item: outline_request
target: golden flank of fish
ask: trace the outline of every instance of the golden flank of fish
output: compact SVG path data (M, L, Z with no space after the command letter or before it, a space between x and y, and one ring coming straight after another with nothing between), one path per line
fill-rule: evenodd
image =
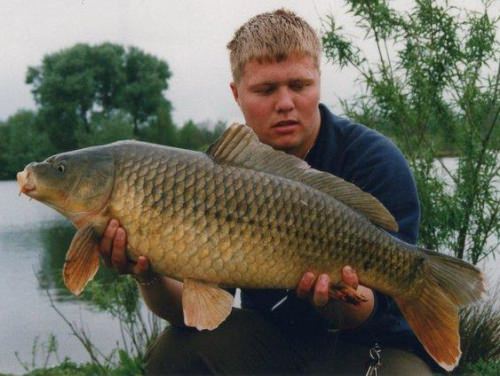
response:
M233 297L220 287L266 288L295 288L304 272L329 273L333 286L339 282L340 267L349 264L357 270L361 283L393 297L411 327L428 352L444 369L452 370L461 358L458 309L480 298L484 290L482 274L474 267L460 260L418 248L400 241L383 230L397 231L397 223L381 203L352 184L332 175L312 169L303 161L260 143L250 128L237 124L230 127L206 154L133 141L121 142L55 155L40 163L30 163L18 176L18 182L23 193L48 205L69 218L78 229L67 255L63 273L66 286L78 295L99 268L98 243L110 218L117 218L128 233L128 255L132 260L145 255L156 272L183 281L183 309L186 324L200 329L214 329L230 314ZM364 299L351 290L353 298Z

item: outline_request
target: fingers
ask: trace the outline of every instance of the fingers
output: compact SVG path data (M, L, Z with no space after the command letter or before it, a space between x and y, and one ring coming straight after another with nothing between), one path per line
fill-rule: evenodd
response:
M297 296L300 298L304 298L308 297L314 284L316 277L313 273L309 272L308 272L303 275L303 276L298 285L296 291Z
M119 273L123 274L128 272L128 259L125 251L126 249L126 234L124 228L118 227L115 234L112 247L111 261L112 265L116 268Z
M327 274L321 274L317 279L314 273L310 272L306 272L301 279L296 289L296 293L299 298L303 298L312 297L312 302L316 307L321 307L327 304L329 299L329 291L330 279Z
M341 281L337 283L332 286L329 292L330 297L333 299L356 305L367 300L362 294L358 292L359 283L359 279L356 272L352 267L348 266L344 266L341 271Z
M311 272L306 272L302 277L296 289L296 293L299 298L310 298L313 304L317 307L324 307L328 302L330 298L346 301L346 292L342 289L331 288L331 281L328 274L320 274L317 280L315 274ZM342 268L341 275L342 284L349 287L354 292L359 286L359 279L355 270L351 267L347 265Z
M357 289L359 284L359 280L357 274L355 270L349 266L344 266L342 269L342 281L346 284L350 286L355 289Z
M315 285L313 297L313 302L315 306L319 307L323 307L328 303L329 297L329 291L330 279L327 274L321 274L318 279Z
M119 223L116 219L111 219L108 224L104 232L100 245L99 250L105 264L109 267L114 267L120 274L128 273L130 268L128 258L126 254L126 233Z
M111 219L108 224L103 235L100 245L100 253L107 267L112 267L111 262L112 246L114 237L119 226L119 222L115 219Z
M142 256L140 256L135 264L132 265L132 270L130 271L134 274L139 275L144 275L150 272L150 269L149 262L146 257Z
M149 280L154 278L155 274L151 268L148 259L141 255L136 262L129 259L126 252L127 246L127 235L125 230L120 225L116 219L111 219L103 234L99 249L101 255L106 265L115 269L119 274L132 274L139 280Z

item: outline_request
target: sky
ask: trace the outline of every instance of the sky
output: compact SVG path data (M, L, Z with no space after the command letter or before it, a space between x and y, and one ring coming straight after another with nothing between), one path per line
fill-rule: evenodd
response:
M237 28L251 17L259 13L283 7L293 10L311 24L320 33L322 20L331 13L351 37L361 39L363 35L356 31L342 0L184 0L180 1L152 0L0 0L0 120L4 120L21 108L35 109L29 86L24 83L28 67L40 65L44 55L81 43L97 44L107 42L137 47L167 62L173 74L166 95L174 106L173 119L179 126L190 119L197 122L222 120L230 122L243 120L230 92L229 85L231 78L226 45ZM356 82L356 73L352 68L340 71L323 59L322 68L322 101L335 111L340 112L339 98L349 98L362 89ZM400 0L395 2L400 9L407 7L408 1Z

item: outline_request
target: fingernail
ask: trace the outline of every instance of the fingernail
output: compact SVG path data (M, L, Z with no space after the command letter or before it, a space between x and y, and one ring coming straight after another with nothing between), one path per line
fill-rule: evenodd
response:
M115 235L117 240L123 240L125 236L124 231L120 229L118 229L116 233L116 235Z
M113 218L110 222L110 226L113 228L119 227L118 226L118 221L114 219Z
M327 285L329 281L329 277L326 275L322 274L322 276L321 274L318 280L319 283L323 285Z
M315 277L313 273L306 273L303 278L303 281L309 284L310 284L314 281Z

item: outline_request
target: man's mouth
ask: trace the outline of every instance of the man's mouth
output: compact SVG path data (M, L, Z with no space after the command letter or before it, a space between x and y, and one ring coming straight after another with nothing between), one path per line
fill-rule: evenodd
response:
M281 133L289 133L294 131L296 127L301 124L298 121L294 120L285 120L275 123L273 126L276 132Z
M274 127L286 126L297 125L299 124L299 122L295 120L283 120L274 124Z

